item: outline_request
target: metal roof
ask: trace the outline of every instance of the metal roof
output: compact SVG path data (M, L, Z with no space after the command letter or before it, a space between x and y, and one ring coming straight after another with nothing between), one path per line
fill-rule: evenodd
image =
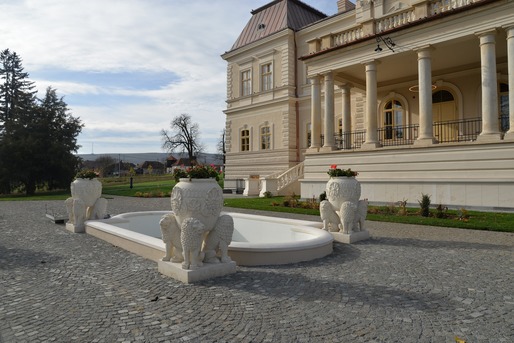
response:
M273 34L287 28L291 29L296 31L312 23L327 17L325 14L298 0L275 0L251 12L252 17L230 50L234 50L265 37Z

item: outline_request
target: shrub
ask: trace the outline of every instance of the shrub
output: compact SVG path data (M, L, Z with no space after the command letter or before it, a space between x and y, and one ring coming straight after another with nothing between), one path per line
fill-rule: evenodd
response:
M436 207L436 211L435 216L437 218L446 218L447 216L446 212L448 211L448 208L443 206L444 205L440 204Z
M327 197L326 191L325 191L319 195L319 201L320 203L328 198Z
M401 200L403 201L398 201L399 208L398 213L399 216L406 216L407 214L407 207L406 209L407 204L407 200L405 199Z
M429 217L430 213L430 203L431 205L430 195L424 194L422 192L422 198L418 202L420 206L421 212L421 216L425 217Z
M267 191L263 193L265 199L266 198L272 198L273 195L272 194L270 191Z

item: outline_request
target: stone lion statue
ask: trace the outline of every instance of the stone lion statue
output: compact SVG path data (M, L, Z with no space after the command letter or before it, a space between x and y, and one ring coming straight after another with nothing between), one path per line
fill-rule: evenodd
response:
M170 213L162 216L159 223L162 235L162 239L165 244L166 248L166 253L162 260L165 261L180 262L184 261L182 249L181 236L181 232L180 227L177 221L174 213Z
M69 219L69 222L79 228L84 227L84 221L87 220L86 215L86 207L85 203L81 200L70 197L66 199L65 203Z
M323 200L320 204L320 214L323 224L323 229L327 231L338 232L341 228L341 221L335 210L333 208L331 204L328 200Z
M192 270L197 269L203 265L202 262L204 255L201 251L203 239L203 235L207 230L200 220L193 218L187 218L182 222L181 231L181 241L184 260L182 264L182 269L190 269Z
M98 198L95 203L93 207L89 208L88 211L87 217L90 219L94 220L101 219L105 219L107 215L107 207L108 203L107 199L103 198Z
M342 225L342 229L341 231L346 234L348 234L352 232L355 220L357 209L357 205L349 201L347 201L342 203L339 215L340 215Z
M231 242L234 229L234 222L232 217L228 215L221 215L218 219L214 228L208 234L204 242L203 252L205 253L204 262L211 263L218 263L220 262L227 263L232 261L228 254L228 246ZM220 259L217 258L219 252Z
M365 229L364 225L367 214L368 206L368 199L362 199L364 200L359 200L355 216L355 220L353 229L356 231L361 231L365 230Z

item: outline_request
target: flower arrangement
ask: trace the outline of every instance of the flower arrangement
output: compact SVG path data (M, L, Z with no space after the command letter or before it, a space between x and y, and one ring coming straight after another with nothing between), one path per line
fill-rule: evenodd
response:
M173 175L174 179L178 182L180 178L198 179L202 179L215 178L218 182L219 178L219 173L213 165L194 165L196 166L189 167L185 169L178 168L173 171Z
M345 170L346 169L341 169L336 167L338 166L334 164L333 166L332 164L327 174L331 177L342 177L340 176L349 177L353 177L358 175L358 172L353 171L349 168Z
M82 169L84 170L80 170L75 176L75 179L93 179L99 177L99 174L93 170L87 169Z

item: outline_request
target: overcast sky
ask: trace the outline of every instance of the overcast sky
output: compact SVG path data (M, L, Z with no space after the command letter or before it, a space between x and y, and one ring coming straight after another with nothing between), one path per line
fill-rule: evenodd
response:
M186 112L200 125L201 140L209 152L214 152L225 124L226 76L226 62L219 56L229 50L250 18L253 11L271 0L0 0L0 50L9 49L21 57L25 68L42 96L47 86L52 86L68 105L74 117L80 117L85 126L77 139L81 146L79 153L96 153L163 152L160 129L169 129L171 118ZM304 2L330 16L337 12L336 0L305 0Z

